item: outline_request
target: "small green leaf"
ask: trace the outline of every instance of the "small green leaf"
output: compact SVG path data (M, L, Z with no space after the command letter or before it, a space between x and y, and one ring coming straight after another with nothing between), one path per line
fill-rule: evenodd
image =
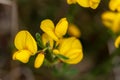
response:
M37 43L40 48L44 48L43 41L42 43L41 35L38 33L36 33L36 37Z
M68 60L69 58L63 55L59 54L55 55L59 58L61 58L65 60Z

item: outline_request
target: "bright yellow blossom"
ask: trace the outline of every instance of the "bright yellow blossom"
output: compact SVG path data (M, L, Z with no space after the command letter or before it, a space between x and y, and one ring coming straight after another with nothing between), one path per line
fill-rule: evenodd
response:
M73 24L70 24L68 28L68 34L75 37L79 38L81 35L81 33L77 26Z
M82 46L79 40L74 37L69 37L71 38L64 38L59 45L58 50L55 49L53 52L56 54L60 54L68 58L70 58L66 60L61 58L62 61L67 63L70 64L76 64L81 61L83 57Z
M116 48L119 48L120 42L120 37L119 35L116 39L114 44Z
M68 20L67 22L66 18L62 18L57 24L56 27L55 27L53 22L49 19L46 19L41 22L40 28L49 36L54 40L57 41L65 35L67 31L68 25Z
M102 21L104 25L110 29L115 33L119 32L120 30L120 22L119 24L120 20L120 13L116 12L118 13L114 12L106 11L108 12L104 12L102 15Z
M44 53L39 53L36 58L35 61L34 66L35 68L39 68L43 63L45 55L44 57Z
M110 0L109 4L109 8L113 11L116 11L114 10L120 11L120 0Z
M101 0L67 0L67 3L70 4L78 3L80 6L85 7L89 7L93 9L96 9L98 6Z
M24 63L27 63L29 60L30 56L35 54L37 51L37 44L33 37L32 36L28 31L25 30L18 32L16 36L15 37L14 43L16 48L19 50L13 54L13 60L18 60Z

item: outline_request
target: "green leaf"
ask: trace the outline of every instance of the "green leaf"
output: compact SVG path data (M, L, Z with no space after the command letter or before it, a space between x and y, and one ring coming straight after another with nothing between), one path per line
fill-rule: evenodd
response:
M68 60L69 58L63 55L59 54L55 55L59 58L61 58L65 60Z
M36 33L36 37L37 43L40 48L44 48L44 47L41 36L39 33Z

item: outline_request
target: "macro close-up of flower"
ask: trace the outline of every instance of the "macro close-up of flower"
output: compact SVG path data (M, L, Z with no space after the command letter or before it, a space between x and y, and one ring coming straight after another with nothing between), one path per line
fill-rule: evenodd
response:
M120 0L0 0L0 80L120 80Z
M19 60L24 63L27 63L29 60L30 56L35 55L37 51L37 44L35 40L29 32L25 30L19 32L18 33L15 38L14 43L16 47L18 50L18 51L13 54L13 60Z
M56 54L60 54L63 55L68 58L67 60L61 59L62 61L67 63L70 64L76 64L82 60L83 56L82 46L78 39L77 39L74 37L69 37L71 38L66 38L62 40L59 46L57 52L55 49L54 53Z
M68 20L67 22L66 18L62 18L57 24L56 27L55 27L53 22L51 20L47 19L42 21L40 25L40 28L48 35L53 39L56 41L57 41L65 35L67 31L68 27Z

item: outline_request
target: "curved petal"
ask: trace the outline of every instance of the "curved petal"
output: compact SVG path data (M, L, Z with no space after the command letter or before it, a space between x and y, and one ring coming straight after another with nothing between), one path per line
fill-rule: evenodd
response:
M78 56L76 58L70 59L66 61L65 62L69 64L76 64L80 62L83 58L83 53L81 51Z
M74 37L69 37L71 38L67 38L63 39L59 45L59 47L60 53L64 54L70 50L73 49L82 49L82 45L80 41Z
M68 27L68 20L67 22L66 18L62 18L58 23L56 26L55 30L55 34L56 34L58 38L60 38L64 35L66 34Z
M46 44L49 40L50 44L51 50L53 47L53 43L54 43L53 39L49 37L46 33L43 33L42 36L42 40L44 45L46 45Z
M35 61L34 66L35 68L39 68L43 63L44 59L44 54L43 53L39 53L36 58Z
M83 7L89 7L89 0L76 0L79 5Z
M117 10L120 11L120 0L110 0L109 4L109 8L113 11Z
M71 49L71 46L75 38L76 37L69 37L71 38L66 38L62 39L62 40L59 45L59 49L60 53L64 54L69 50Z
M115 16L117 16L114 21L112 28L111 26L112 31L116 33L120 31L120 25L119 27L120 19L120 13L119 13Z
M28 50L33 54L35 54L37 51L37 44L35 40L29 32L25 30L18 32L15 38L15 39L14 43L17 49L20 50L24 49Z
M48 35L53 39L57 41L58 41L58 39L55 34L54 31L54 25L52 21L48 19L44 20L41 22L40 28Z
M31 55L31 52L27 50L22 50L15 52L13 55L13 60L18 60L24 63L27 63L28 62Z
M19 31L15 37L14 43L16 48L19 50L21 50L25 48L26 46L25 47L26 41L26 31L20 31L20 33Z
M76 0L67 0L67 3L70 4L75 4L76 2Z
M59 54L60 53L59 50L55 49L53 51L54 54Z
M82 45L80 41L80 39L79 41L76 37L72 43L71 48L72 49L82 49Z
M76 57L80 54L78 53L83 51L80 49L72 49L70 50L63 55L67 57L70 59L71 59Z
M118 36L115 41L114 44L116 48L119 48L120 42L120 36Z
M98 6L100 2L100 0L91 0L89 1L89 5L92 9L96 9Z

